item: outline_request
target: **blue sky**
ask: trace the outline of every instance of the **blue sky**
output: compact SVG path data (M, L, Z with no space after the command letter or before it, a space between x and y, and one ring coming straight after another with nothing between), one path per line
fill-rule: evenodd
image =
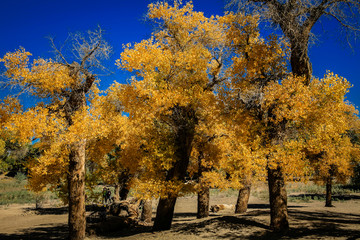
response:
M125 82L129 75L115 67L115 59L119 58L123 44L138 42L151 35L152 26L144 21L148 4L155 1L143 0L105 0L99 1L84 0L0 0L0 25L2 33L0 39L0 57L7 52L17 50L21 45L35 57L53 57L47 36L55 37L58 42L64 41L70 32L85 31L89 29L95 29L99 24L106 32L105 38L113 47L114 53L112 58L106 64L113 69L114 74L110 76L101 78L101 89L107 88L115 79L119 82ZM342 35L338 30L335 23L326 19L322 19L321 23L316 25L314 31L318 38L316 44L310 47L309 53L313 68L313 74L318 77L322 77L326 72L326 70L330 70L346 78L354 85L347 96L349 101L360 107L360 41L354 42L352 50L342 40ZM193 0L195 10L204 12L206 16L215 15L221 15L224 11L224 0ZM5 96L7 92L1 91L0 97ZM24 98L30 105L31 98Z

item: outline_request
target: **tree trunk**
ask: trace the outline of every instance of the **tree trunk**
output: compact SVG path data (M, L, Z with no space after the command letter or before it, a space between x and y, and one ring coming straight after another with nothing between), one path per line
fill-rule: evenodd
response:
M86 222L85 211L85 149L86 141L82 140L77 143L72 145L71 148L72 148L69 157L69 165L68 182L69 204L69 214L68 218L69 232L69 240L80 240L85 239Z
M176 160L171 169L167 170L166 181L184 181L186 175L190 157L197 119L195 115L195 111L189 106L173 106L171 119L173 124L175 141L174 142L176 149L174 153L174 159ZM170 229L173 217L174 209L178 193L169 194L165 197L160 198L154 223L153 230L155 231L166 230Z
M126 200L128 196L129 190L127 185L125 186L123 186L120 191L120 200Z
M332 179L330 175L327 179L326 186L326 202L325 207L333 207L332 202Z
M303 40L304 41L299 41L298 37L294 40L290 39L291 45L291 53L290 60L292 71L295 77L296 76L304 76L305 80L304 84L309 85L311 79L312 73L312 68L310 60L308 54L308 42L309 36L301 36Z
M199 183L200 189L198 193L197 212L197 218L205 218L209 216L209 207L210 193L210 189L208 185L202 180L203 172L208 171L208 170L202 163L203 158L204 160L204 155L202 151L199 152L198 163L198 167Z
M270 227L276 232L287 232L289 228L288 218L287 201L287 195L285 187L285 183L282 171L280 167L275 168L277 169L268 169L268 183L269 187L270 205L271 222Z
M210 188L207 186L203 186L199 192L198 193L198 197L197 214L197 218L205 218L209 216L209 208L210 192Z
M239 190L239 194L237 200L237 202L235 208L235 213L237 214L244 213L247 211L249 198L250 196L250 192L251 186L249 183L248 185L244 185L244 187Z
M114 202L119 202L120 200L120 185L118 182L116 185L115 183L114 192Z
M152 200L143 200L146 202L144 202L142 211L141 216L141 220L147 223L150 223L152 219Z
M123 170L120 175L119 174L118 180L120 187L119 194L120 200L125 200L127 199L130 188L130 186L129 184L132 177L128 170Z
M156 216L153 228L153 231L169 230L171 227L171 225L173 217L174 209L177 198L178 197L170 197L166 198L160 198L159 203L157 209Z

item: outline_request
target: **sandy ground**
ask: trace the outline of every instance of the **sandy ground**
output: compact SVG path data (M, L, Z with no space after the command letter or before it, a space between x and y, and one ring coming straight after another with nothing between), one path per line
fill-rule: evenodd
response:
M267 201L260 200L252 196L249 202L249 208L246 214L236 215L229 210L225 210L216 214L211 214L209 218L200 220L196 219L196 197L183 197L178 199L175 210L175 214L171 231L151 232L151 226L123 230L105 234L101 236L88 236L87 239L95 240L111 239L109 240L121 239L125 240L158 239L170 240L211 239L315 239L360 239L360 194L353 194L342 201L334 202L335 207L325 208L323 202L317 201L306 203L289 203L290 232L285 236L279 236L271 232L268 227L270 219L269 214L269 206ZM7 240L27 239L31 240L44 239L66 239L67 233L67 212L65 207L56 207L46 206L40 210L35 210L33 205L11 205L0 207L0 239ZM236 201L236 197L212 197L210 204L232 204ZM157 206L153 206L154 213Z

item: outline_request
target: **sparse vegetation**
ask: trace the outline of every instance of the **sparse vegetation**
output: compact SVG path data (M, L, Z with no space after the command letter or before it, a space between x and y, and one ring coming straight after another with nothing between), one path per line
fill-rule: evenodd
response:
M288 183L286 187L288 194L288 202L300 202L321 201L325 201L325 194L326 190L325 186L316 184L312 182L305 183L298 182ZM335 184L332 189L333 195L333 201L340 201L352 194L360 192L360 191L352 186L354 185L349 185ZM264 200L268 200L269 197L268 192L268 188L260 186L252 191L252 195L260 199Z
M57 199L56 194L49 192L45 192L38 194L29 191L25 187L27 183L26 176L22 174L17 174L15 178L2 178L0 181L0 205L19 204L30 204L43 203L52 200Z

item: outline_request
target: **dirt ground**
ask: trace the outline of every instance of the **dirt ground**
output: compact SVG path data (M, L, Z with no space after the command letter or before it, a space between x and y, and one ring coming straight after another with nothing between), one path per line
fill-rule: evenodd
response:
M210 214L209 218L201 220L196 219L196 197L183 197L178 199L175 210L175 214L171 231L151 232L151 226L145 226L108 233L101 236L88 236L87 239L96 240L102 240L106 239L113 240L117 239L126 240L155 239L173 240L220 239L334 239L360 239L360 194L353 194L348 196L344 200L334 202L335 207L325 209L323 201L314 201L307 203L289 203L289 217L291 230L287 235L281 237L274 234L268 228L270 219L268 202L251 196L247 213L239 215L233 214L231 210L225 210L215 214ZM46 206L40 210L35 210L33 205L12 205L0 207L0 239L7 240L27 239L31 240L44 239L66 239L67 233L67 211L65 207ZM211 204L232 204L236 201L236 197L212 197ZM153 209L155 214L156 207L154 203Z

